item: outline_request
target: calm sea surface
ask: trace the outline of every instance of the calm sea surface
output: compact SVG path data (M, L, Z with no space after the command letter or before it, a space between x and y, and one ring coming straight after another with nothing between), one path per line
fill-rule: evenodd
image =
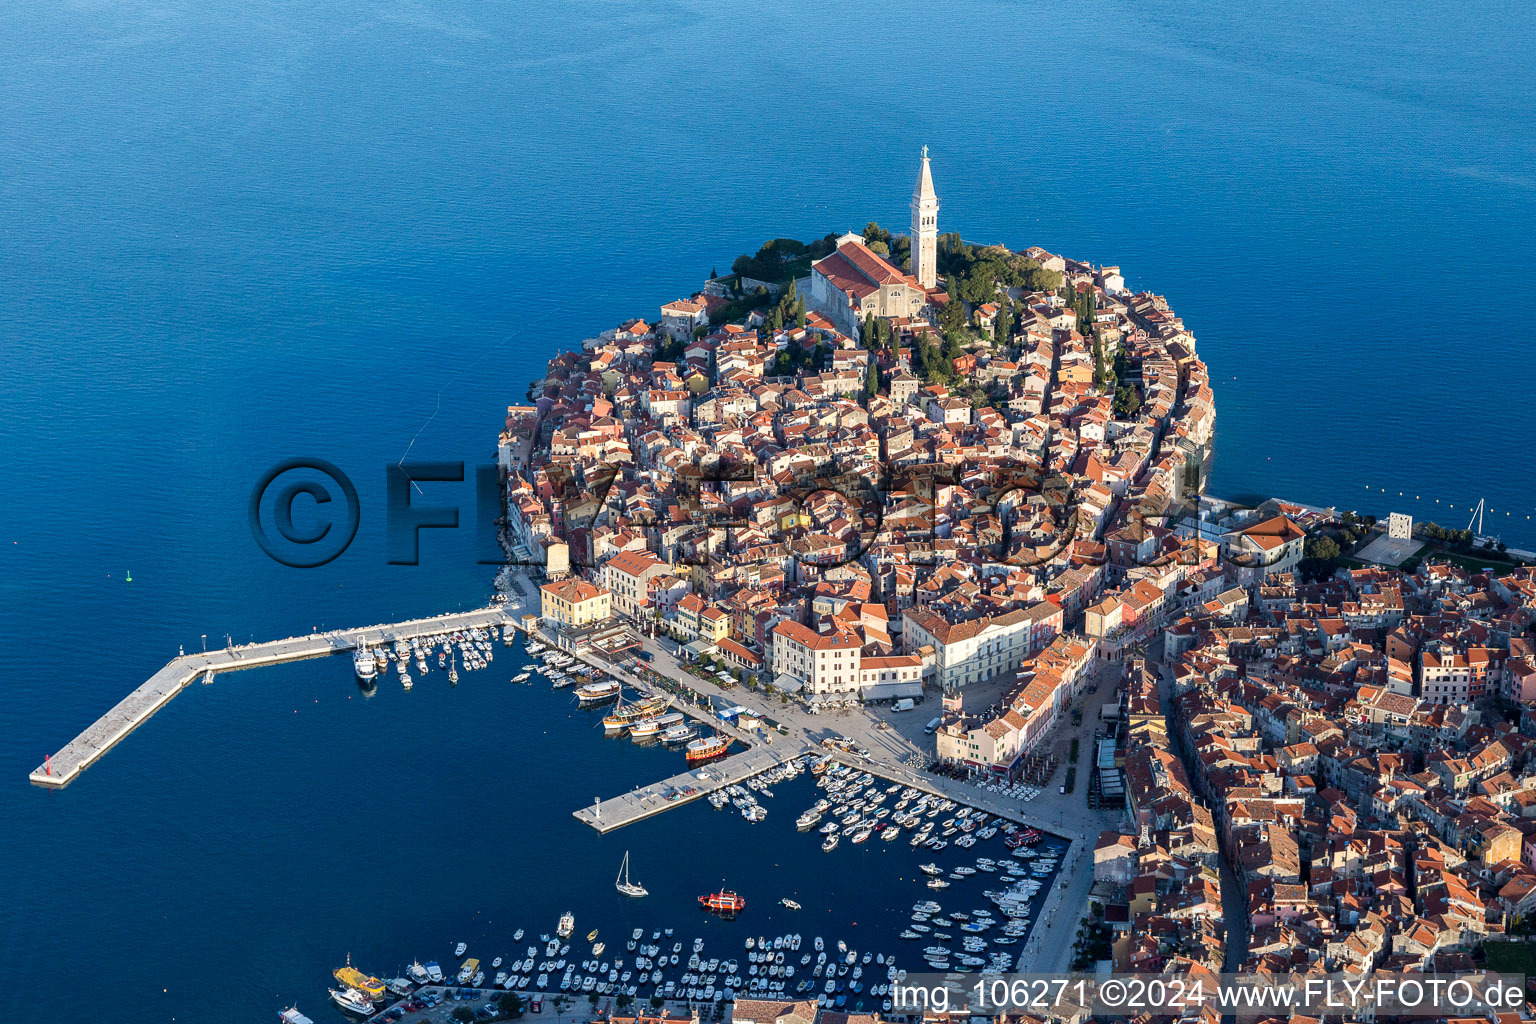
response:
M601 740L561 697L506 685L509 655L450 691L437 673L407 696L389 683L365 700L339 660L249 673L190 690L66 792L31 789L24 774L179 649L482 604L491 574L475 562L470 485L436 484L423 501L462 505L466 530L426 532L419 567L386 565L383 468L403 457L489 461L503 410L554 350L684 293L766 237L905 223L918 146L932 146L945 231L1123 265L1131 286L1162 291L1197 334L1219 392L1217 495L1264 493L1463 523L1480 496L1508 541L1536 544L1530 401L1536 376L1524 300L1536 214L1536 87L1524 67L1536 13L1519 4L1051 4L435 3L160 3L11 4L0 10L0 436L7 472L0 504L0 641L6 681L0 764L0 952L12 978L48 980L10 1014L23 1022L77 1017L83 992L110 996L121 1021L263 1021L286 1000L318 1013L330 969L348 949L376 971L520 926L542 932L569 905L583 926L628 927L609 884L625 847L653 892L634 924L696 929L691 897L724 877L750 891L763 914L740 930L784 931L766 903L795 891L827 935L896 930L915 895L905 848L818 853L780 806L762 827L695 807L601 839L568 817L574 805L671 771L676 757ZM330 566L303 572L271 563L250 538L244 503L261 472L292 455L328 458L356 480L363 508L357 542Z

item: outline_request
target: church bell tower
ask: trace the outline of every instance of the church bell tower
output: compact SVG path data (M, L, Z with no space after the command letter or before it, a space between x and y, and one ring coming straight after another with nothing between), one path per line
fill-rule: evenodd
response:
M911 269L924 289L933 289L936 285L937 216L939 203L934 190L927 147L923 146L920 173L911 200Z

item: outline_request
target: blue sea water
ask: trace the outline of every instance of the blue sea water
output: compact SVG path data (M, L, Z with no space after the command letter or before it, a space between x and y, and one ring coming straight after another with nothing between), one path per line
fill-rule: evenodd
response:
M386 564L384 468L404 457L489 461L502 412L556 349L679 295L765 238L904 222L918 146L932 147L945 231L1122 265L1132 286L1163 292L1196 333L1219 395L1217 494L1263 494L1462 522L1479 496L1510 543L1536 544L1536 476L1530 461L1531 332L1521 311L1536 213L1536 90L1523 61L1536 13L1510 3L1302 4L961 2L954 5L673 3L459 4L414 0L362 4L85 0L0 8L0 445L7 471L0 515L0 648L7 656L0 794L0 949L15 978L87 977L126 1021L259 1020L287 999L312 1004L344 951L395 962L515 917L526 926L607 885L622 846L645 847L646 883L680 898L734 867L816 889L847 923L880 912L863 867L757 839L691 809L601 840L574 825L569 808L669 769L664 757L590 739L543 696L482 681L360 697L339 662L244 674L185 694L65 792L33 790L24 774L182 646L275 636L481 604L491 591L470 530L426 532L419 567ZM262 471L293 455L331 459L357 482L363 508L357 542L336 562L307 572L273 564L252 541L244 504ZM12 1014L41 1022L78 1007L76 986L51 984ZM468 484L431 484L427 501L473 507Z

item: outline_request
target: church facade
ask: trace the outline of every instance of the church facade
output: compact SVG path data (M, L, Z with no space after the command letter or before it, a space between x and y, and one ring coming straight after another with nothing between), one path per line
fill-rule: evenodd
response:
M839 238L837 250L812 265L808 305L827 318L840 332L857 339L862 321L869 315L884 317L917 317L929 301L929 291L936 286L937 199L934 193L926 147L924 147L919 178L912 197L912 273L907 273L867 247L862 236L853 233Z

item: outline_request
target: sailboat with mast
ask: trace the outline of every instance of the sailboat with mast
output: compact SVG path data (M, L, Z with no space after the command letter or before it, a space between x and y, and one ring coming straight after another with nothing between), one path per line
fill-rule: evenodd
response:
M638 883L632 882L629 876L629 852L626 850L621 866L620 872L616 880L616 889L622 894L636 898L648 896L648 890Z

